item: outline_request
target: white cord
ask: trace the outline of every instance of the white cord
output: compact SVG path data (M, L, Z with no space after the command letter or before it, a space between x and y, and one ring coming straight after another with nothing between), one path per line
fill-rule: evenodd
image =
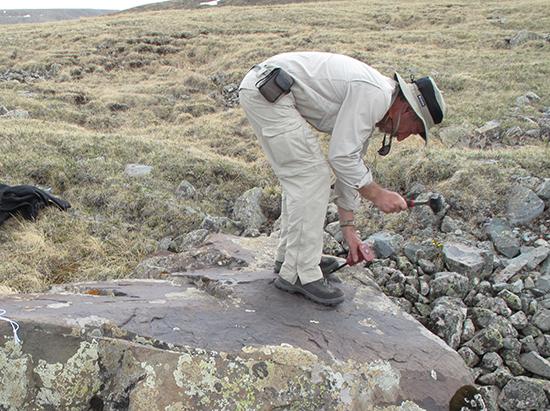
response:
M13 332L14 340L16 344L21 344L22 342L19 338L17 332L19 329L19 324L16 322L4 316L6 314L6 310L2 309L0 309L0 320L4 321L9 322L12 327Z

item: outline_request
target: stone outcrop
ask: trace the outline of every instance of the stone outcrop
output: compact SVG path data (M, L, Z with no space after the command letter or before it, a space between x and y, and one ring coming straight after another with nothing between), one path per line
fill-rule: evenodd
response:
M246 247L248 239L214 235L202 248L191 253L158 257L156 265L164 268L148 272L152 278L64 285L40 295L10 295L3 298L3 306L11 318L19 322L22 345L13 343L11 326L0 322L0 407L11 410L32 409L233 410L301 409L314 410L447 410L449 401L461 386L472 383L471 376L459 355L388 299L367 276L368 269L357 267L345 269L343 287L347 301L335 308L328 308L276 289L272 284L275 275L269 270L262 269L271 259L257 260Z

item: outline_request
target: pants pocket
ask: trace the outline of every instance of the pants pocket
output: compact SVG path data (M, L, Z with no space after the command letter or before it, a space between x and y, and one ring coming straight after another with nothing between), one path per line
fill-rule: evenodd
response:
M304 130L304 125L299 122L295 123L264 127L262 131L265 143L271 152L272 157L277 166L281 167L297 165L301 162L306 162L311 159L313 154L307 141Z

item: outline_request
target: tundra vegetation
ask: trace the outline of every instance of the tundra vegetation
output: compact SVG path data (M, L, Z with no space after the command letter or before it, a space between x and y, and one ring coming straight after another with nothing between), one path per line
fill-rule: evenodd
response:
M432 75L444 92L449 109L443 127L460 127L458 139L450 141L438 131L426 147L417 136L395 146L389 156L380 159L376 154L382 136L374 135L367 158L380 184L406 194L416 182L443 194L452 206L447 215L478 226L485 218L503 214L506 193L514 179L530 176L544 178L550 175L549 135L536 123L550 104L550 43L545 32L550 26L548 3L542 0L441 1L355 1L350 0L274 5L231 6L124 13L66 22L0 26L0 106L8 113L0 116L0 182L12 185L29 184L51 189L51 193L72 202L72 209L67 214L52 208L43 210L35 223L12 218L0 228L0 287L18 292L43 291L53 284L76 281L127 277L141 260L158 250L161 239L181 235L197 228L205 215L230 216L236 199L245 191L258 185L271 200L264 205L275 210L280 189L241 110L235 102L235 87L253 64L281 51L316 50L346 54L370 64L388 76L397 71L406 76ZM358 216L364 236L389 227L412 237L417 228L408 223L408 213L383 217L366 203ZM475 129L496 118L504 130L521 129L511 137L489 141ZM152 166L152 173L136 179L124 173L128 163ZM176 188L185 179L197 189L196 195L186 200L176 196ZM523 41L511 42L521 32L525 33ZM516 101L527 94L538 97ZM326 147L328 136L319 135Z

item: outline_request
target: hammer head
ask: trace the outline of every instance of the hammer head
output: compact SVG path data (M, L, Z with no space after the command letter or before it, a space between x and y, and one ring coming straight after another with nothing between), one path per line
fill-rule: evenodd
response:
M432 195L428 201L429 206L435 214L439 213L443 208L444 207L443 198L438 194L434 195Z

